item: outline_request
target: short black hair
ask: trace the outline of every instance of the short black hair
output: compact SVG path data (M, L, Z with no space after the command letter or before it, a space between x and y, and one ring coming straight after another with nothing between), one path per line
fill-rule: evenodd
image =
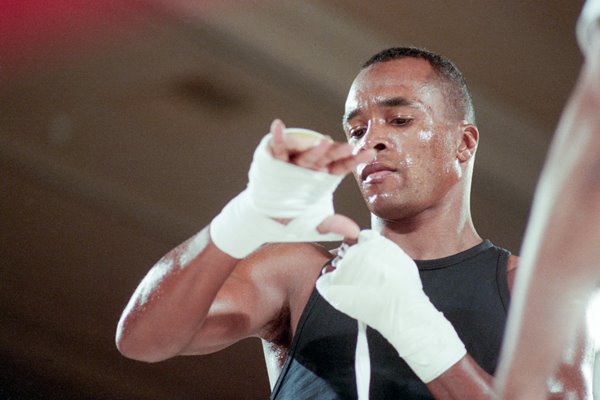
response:
M454 64L448 59L440 55L424 49L416 47L391 47L383 50L374 55L362 65L362 70L374 64L405 58L415 58L427 60L443 84L442 90L450 101L449 105L454 113L461 119L466 119L468 122L475 123L475 114L470 91L463 75Z

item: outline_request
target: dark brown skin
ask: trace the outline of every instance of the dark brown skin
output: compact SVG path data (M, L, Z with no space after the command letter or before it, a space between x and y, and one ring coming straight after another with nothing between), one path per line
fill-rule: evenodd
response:
M272 340L281 329L281 316L289 313L288 330L293 334L297 320L306 302L318 271L331 255L323 248L312 244L274 245L266 246L242 260L235 259L212 244L208 227L168 253L150 270L133 295L118 324L116 339L119 350L128 357L149 362L157 362L180 354L206 354L222 349L244 338L254 336ZM324 140L317 146L301 153L288 153L282 140L283 122L275 120L270 129L274 136L271 146L274 156L283 160L293 157L296 164L308 168L338 174L346 174L359 163L372 158L374 152L364 151L353 155L351 145ZM345 236L357 236L359 227L347 217L335 215L325 219L318 229L324 232L335 232Z
M372 215L373 228L398 244L414 259L435 259L458 253L482 242L471 221L469 202L471 175L478 138L478 128L446 110L443 94L434 82L432 69L425 60L407 58L373 65L360 73L352 86L346 105L346 120L344 126L351 145L323 144L305 154L291 156L276 133L282 128L279 122L274 122L272 150L275 157L309 168L344 174L353 171ZM219 350L247 337L258 337L276 345L285 353L296 330L298 321L321 270L331 255L325 248L312 244L268 244L242 260L237 260L220 251L210 240L209 229L204 230L166 255L143 280L122 315L117 332L117 347L127 357L150 362L160 361L177 355L204 354ZM438 399L486 399L491 397L491 378L468 355L427 385ZM356 236L358 228L351 220L338 216L324 222L318 230L338 232L351 239ZM394 172L376 181L363 180L361 173L372 159L387 166ZM517 258L511 256L508 275L511 287ZM405 98L410 105L392 105L387 99ZM356 156L349 155L354 147Z

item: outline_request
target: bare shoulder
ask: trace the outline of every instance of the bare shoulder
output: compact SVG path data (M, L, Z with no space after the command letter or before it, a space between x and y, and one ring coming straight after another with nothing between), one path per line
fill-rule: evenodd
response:
M508 260L507 267L507 279L509 290L512 292L513 287L516 275L518 264L520 259L521 258L515 255L510 255Z

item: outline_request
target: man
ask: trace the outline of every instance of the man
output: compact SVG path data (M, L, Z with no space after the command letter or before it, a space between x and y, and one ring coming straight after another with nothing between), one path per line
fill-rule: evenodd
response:
M476 399L489 397L504 326L516 258L479 237L472 222L469 203L472 171L478 138L470 96L462 75L451 63L437 55L415 48L392 48L379 53L366 63L353 83L347 99L343 123L349 144L339 144L325 139L306 150L293 149L286 143L283 124L276 120L255 153L247 189L229 203L206 229L171 251L150 270L133 295L120 320L117 333L118 348L127 357L152 362L183 354L203 354L217 351L245 337L257 336L267 343L267 364L279 367L269 375L274 378L272 398L281 399L366 397L419 399L424 398ZM372 231L360 232L352 221L332 214L329 198L340 178L352 170L372 216ZM261 244L268 242L328 240L332 232L358 242L347 250L332 272L319 277L332 256L320 246L304 243ZM364 337L357 339L357 322L346 313L376 328L367 330L368 357L364 353ZM370 372L361 372L367 358Z
M579 20L577 30L580 46L586 57L578 82L561 118L542 177L537 190L524 245L516 295L508 329L497 386L501 399L545 399L549 378L555 373L561 358L574 356L570 350L581 326L585 323L585 313L593 293L598 290L600 281L600 181L598 176L600 161L600 0L587 1ZM578 357L591 357L581 352ZM593 318L597 321L600 315L596 314Z

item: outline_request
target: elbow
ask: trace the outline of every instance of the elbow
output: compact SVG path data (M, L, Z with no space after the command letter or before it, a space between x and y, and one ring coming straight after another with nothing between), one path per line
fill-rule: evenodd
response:
M154 363L166 360L176 355L177 354L168 354L163 350L158 349L154 346L149 345L143 337L141 337L129 334L119 326L116 333L115 342L117 349L124 357L137 361L149 363Z

